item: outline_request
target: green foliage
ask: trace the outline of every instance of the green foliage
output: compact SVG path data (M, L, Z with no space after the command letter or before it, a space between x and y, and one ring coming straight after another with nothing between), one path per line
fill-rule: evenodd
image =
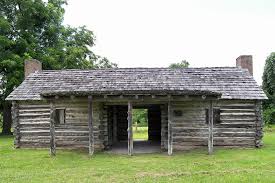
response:
M275 108L273 107L269 107L271 108L266 108L263 112L263 119L266 125L267 124L275 124Z
M172 156L168 156L166 152L160 153L136 155L130 157L126 155L121 155L97 152L92 158L89 158L87 151L83 151L57 150L57 156L52 158L50 157L48 149L13 149L13 137L0 136L0 168L1 182L17 182L21 183L26 182L69 182L146 182L208 182L212 183L233 182L275 182L274 168L275 150L275 133L265 133L264 140L264 146L260 149L229 149L215 148L213 155L209 156L206 148L180 153L179 151Z
M267 57L264 70L263 76L263 80L262 87L268 98L268 100L264 100L263 102L264 118L265 123L269 124L271 123L275 123L275 114L274 116L275 110L275 52L273 52Z
M78 69L91 68L116 67L117 65L108 61L108 59L100 57L92 52L90 48L94 46L95 38L94 34L84 26L76 28L62 25L65 11L64 7L66 4L66 0L50 0L46 1L42 0L0 0L0 64L1 86L2 92L0 101L3 101L11 91L23 81L24 76L23 71L24 61L25 59L34 58L43 62L43 69L70 69L74 68Z
M133 109L133 123L136 123L137 121L138 126L142 127L143 126L148 126L148 116L147 109Z
M173 63L169 65L169 68L186 68L190 66L188 65L190 65L188 61L184 60L180 61L182 62L177 63Z

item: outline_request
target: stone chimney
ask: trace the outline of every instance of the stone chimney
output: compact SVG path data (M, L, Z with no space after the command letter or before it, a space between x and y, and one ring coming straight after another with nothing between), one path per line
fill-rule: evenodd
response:
M26 60L25 63L25 67L24 65L25 71L25 78L31 74L31 73L38 72L42 71L42 65L40 61L33 59L29 59L31 60Z
M252 55L243 55L239 56L236 60L236 67L243 68L243 69L247 69L252 76L253 76L253 64Z

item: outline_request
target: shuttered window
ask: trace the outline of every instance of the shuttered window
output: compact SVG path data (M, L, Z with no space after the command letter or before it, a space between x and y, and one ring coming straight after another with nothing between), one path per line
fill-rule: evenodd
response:
M218 108L213 108L213 124L217 124L221 123L220 116L220 109ZM205 109L206 115L206 120L205 118L206 124L209 124L209 109Z
M55 122L57 124L65 124L65 117L66 113L64 108L60 109L56 109L55 111L56 115Z

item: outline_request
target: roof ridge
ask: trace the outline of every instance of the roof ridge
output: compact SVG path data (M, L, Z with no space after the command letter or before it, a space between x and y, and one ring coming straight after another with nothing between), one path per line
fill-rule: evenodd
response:
M47 71L45 72L64 71L85 71L102 70L121 70L130 69L134 70L143 69L155 69L172 70L181 70L198 69L235 69L235 68L239 69L238 67L230 66L226 66L224 67L195 67L181 68L177 68L161 67L131 67L109 68L99 68L83 69L68 69L52 70L42 70L42 72Z

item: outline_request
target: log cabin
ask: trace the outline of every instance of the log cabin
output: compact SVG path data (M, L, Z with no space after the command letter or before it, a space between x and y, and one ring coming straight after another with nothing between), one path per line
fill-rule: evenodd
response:
M251 55L242 55L236 59L236 67L214 67L169 69L171 68L121 68L78 70L43 70L40 62L36 60L29 60L25 62L25 80L5 99L12 102L12 111L15 140L14 144L16 148L49 148L52 155L56 154L56 148L86 148L91 156L96 151L103 151L112 149L121 142L126 142L126 152L131 156L134 152L132 108L144 108L148 110L148 139L158 143L160 151L167 151L168 155L172 155L174 151L190 150L197 148L207 148L209 154L213 154L213 147L241 148L262 146L263 128L261 102L267 97L253 78L253 64Z

